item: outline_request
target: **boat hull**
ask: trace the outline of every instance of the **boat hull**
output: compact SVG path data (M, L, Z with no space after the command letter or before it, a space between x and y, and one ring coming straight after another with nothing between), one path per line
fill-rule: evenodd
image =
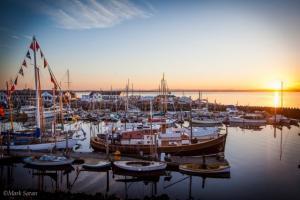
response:
M167 165L167 164L162 162L144 161L116 161L112 164L117 167L123 170L130 171L139 172L143 172L160 171L166 169ZM136 163L138 164L135 164Z
M47 150L54 149L52 148L62 149L66 148L66 140L61 140L63 141L52 142L44 143L34 144L16 145L10 145L10 150L30 150L34 151ZM68 148L71 148L76 145L78 140L73 139L69 139L68 142ZM7 149L7 146L0 146L1 148L6 149Z
M194 144L175 146L161 146L157 147L157 153L164 153L174 155L199 155L212 154L222 152L224 153L227 134L223 134L217 138L202 142ZM154 152L154 148L147 145L129 145L113 144L109 144L109 151L112 152L119 151L123 154L128 155L132 154L139 155L142 153L145 154L149 154ZM94 150L104 152L106 151L106 146L105 141L97 138L91 138L91 145Z

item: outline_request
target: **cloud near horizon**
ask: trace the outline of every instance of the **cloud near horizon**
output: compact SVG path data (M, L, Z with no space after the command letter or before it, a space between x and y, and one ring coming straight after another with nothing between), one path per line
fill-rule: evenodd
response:
M69 0L71 1L58 0L55 5L44 4L45 12L54 22L59 28L77 30L85 29L102 28L106 28L111 27L124 21L137 18L148 18L152 16L151 10L153 10L152 7L149 7L149 3L145 4L145 8L137 5L129 1L115 0L108 1L86 0L87 1L79 0Z

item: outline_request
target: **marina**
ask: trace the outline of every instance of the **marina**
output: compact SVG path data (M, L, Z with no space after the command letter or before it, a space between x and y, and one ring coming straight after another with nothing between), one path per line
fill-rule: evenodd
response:
M160 199L167 200L222 199L281 200L300 198L300 110L299 47L299 32L296 25L300 18L300 3L292 1L225 1L219 2L193 1L113 0L109 1L93 0L62 1L32 0L22 2L17 0L3 0L0 9L0 199L61 199L84 200Z
M80 97L68 95L72 91L64 91L60 88L48 63L44 62L44 67L48 67L53 87L53 95L46 92L48 98L44 99L41 93L38 69L35 65L36 90L31 92L19 90L15 95L16 80L7 92L1 107L1 175L2 189L16 189L21 187L26 190L38 191L42 194L49 192L66 192L75 194L86 188L85 195L112 195L117 199L144 198L148 196L158 198L184 198L193 199L193 185L201 185L203 194L196 194L197 197L205 195L206 180L212 179L217 184L228 179L229 185L236 172L232 172L240 164L234 160L243 153L243 159L253 149L242 152L242 146L234 147L233 141L240 137L239 145L248 140L252 144L250 137L262 135L268 140L263 143L272 143L280 138L280 144L273 144L277 150L275 154L272 146L272 156L277 155L274 164L279 165L286 155L288 157L300 149L295 147L299 144L299 114L294 118L289 117L295 115L284 116L283 98L281 98L281 106L277 105L268 109L260 108L256 110L242 109L237 105L227 105L209 102L208 99L203 99L200 91L197 99L185 96L174 96L168 89L164 73L156 95L150 96L135 95L129 92L129 79L126 85L127 91L122 96L120 91L94 91ZM130 185L139 183L138 187L145 187L142 191L148 191L150 186L151 193L142 196L135 192L129 192ZM36 100L34 106L16 100L22 93L34 95L25 98ZM36 52L42 50L34 36L30 46L36 59ZM14 173L21 173L23 178L30 175L37 178L31 179L31 184L15 177ZM188 187L188 192L173 193L176 187L182 187L182 182ZM297 169L297 156L291 156L295 173ZM106 185L105 191L96 189L98 184ZM87 181L90 173L94 173L93 181ZM121 190L118 185L125 183L125 191ZM259 166L269 166L269 162L261 162ZM227 193L223 198L237 198ZM256 145L262 150L261 138ZM85 184L83 188L76 186L77 182ZM283 82L279 93L283 96ZM272 166L268 171L278 170ZM292 147L292 152L284 150ZM251 155L255 160L259 155ZM292 143L286 148L286 142ZM297 195L297 189L291 195ZM292 179L299 180L299 175Z

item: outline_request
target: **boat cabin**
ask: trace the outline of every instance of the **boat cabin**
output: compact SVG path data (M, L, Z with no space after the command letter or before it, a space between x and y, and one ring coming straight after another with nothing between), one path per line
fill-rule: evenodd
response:
M190 144L190 138L187 134L186 135L182 129L172 128L170 128L166 130L166 132L159 135L159 145L162 146L171 146L186 145Z
M157 129L153 129L151 132L151 129L145 129L141 130L137 129L137 130L130 131L126 131L122 132L121 137L121 144L126 145L152 145L150 144L154 145L155 143L155 133L159 132L158 131Z

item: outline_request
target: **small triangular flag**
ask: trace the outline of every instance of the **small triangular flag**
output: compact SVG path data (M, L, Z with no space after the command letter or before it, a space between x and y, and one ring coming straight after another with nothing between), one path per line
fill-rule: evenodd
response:
M50 79L51 77L50 81L53 83L55 91L57 89L57 85L53 76L51 72L50 73L50 69L49 68Z
M10 95L15 89L15 85L12 85L11 89L10 90Z
M30 59L31 59L30 53L31 52L27 51L26 57Z
M36 50L40 50L38 49L40 48L38 42L36 40Z
M35 39L34 39L31 44L30 47L33 51L36 51L40 48L39 45Z
M46 59L44 57L44 67L45 69L48 65L48 63Z
M28 67L27 66L27 64L25 60L24 60L22 64L22 66Z
M17 76L14 82L14 85L17 85L18 77L19 76Z
M22 66L21 67L19 71L19 74L23 76L24 76L24 74Z
M41 58L45 57L44 56L41 50L40 53Z

